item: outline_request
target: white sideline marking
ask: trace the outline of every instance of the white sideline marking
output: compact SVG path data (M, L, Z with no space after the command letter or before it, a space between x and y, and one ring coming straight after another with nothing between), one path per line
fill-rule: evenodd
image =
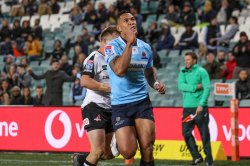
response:
M16 162L31 163L72 163L69 161L65 161L53 160L43 161L39 160L41 161L37 160L21 160L13 159L15 160L11 159L0 159L0 162Z

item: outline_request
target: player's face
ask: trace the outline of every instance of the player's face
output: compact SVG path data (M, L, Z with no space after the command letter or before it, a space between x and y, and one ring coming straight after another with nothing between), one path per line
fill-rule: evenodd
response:
M189 69L190 68L196 63L196 59L195 61L191 56L188 55L184 57L185 65L185 67Z
M118 23L118 31L120 31L122 33L125 29L129 29L135 33L137 34L137 28L136 21L134 17L131 13L124 13L124 14L120 16Z

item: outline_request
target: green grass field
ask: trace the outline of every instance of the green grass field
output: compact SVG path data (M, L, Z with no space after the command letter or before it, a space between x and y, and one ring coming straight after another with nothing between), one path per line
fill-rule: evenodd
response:
M6 153L0 152L0 166L71 166L72 164L71 158L71 154L59 153ZM215 166L250 166L250 160L241 160L240 162L222 161L217 161L215 162ZM163 166L176 165L174 166L190 165L190 161L179 161L161 160L157 160L155 163L156 166ZM124 165L122 160L118 159L114 159L112 160L99 162L99 166L119 166ZM136 160L134 166L139 166L139 160ZM202 163L204 164L200 164L201 166L206 164Z

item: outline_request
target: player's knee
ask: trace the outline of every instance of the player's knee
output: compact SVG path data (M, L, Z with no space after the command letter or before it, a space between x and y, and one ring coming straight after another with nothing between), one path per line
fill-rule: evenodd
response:
M125 153L121 153L124 158L126 159L130 159L135 156L136 152L123 152Z

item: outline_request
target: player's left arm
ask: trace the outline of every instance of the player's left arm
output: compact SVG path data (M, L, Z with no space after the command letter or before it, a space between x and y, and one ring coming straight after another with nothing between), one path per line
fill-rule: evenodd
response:
M207 106L207 102L210 94L210 79L208 74L206 70L204 69L202 70L201 71L201 81L202 79L201 84L202 84L203 90L202 96L200 100L199 105L196 110L196 114L202 113L200 112L203 111L203 107L206 106Z
M144 71L145 77L147 81L150 86L161 94L165 94L165 92L166 88L164 84L158 81L157 76L157 74L154 68L152 67L148 68L147 67Z
M205 106L208 100L210 93L210 79L208 74L206 70L204 69L202 70L201 71L201 78L202 82L201 82L203 89L203 93L201 99L199 103L199 106Z
M165 94L166 88L164 84L158 81L157 75L156 71L153 66L153 53L149 45L145 45L145 48L148 53L148 62L146 67L144 71L144 74L147 81L150 86L161 94Z

